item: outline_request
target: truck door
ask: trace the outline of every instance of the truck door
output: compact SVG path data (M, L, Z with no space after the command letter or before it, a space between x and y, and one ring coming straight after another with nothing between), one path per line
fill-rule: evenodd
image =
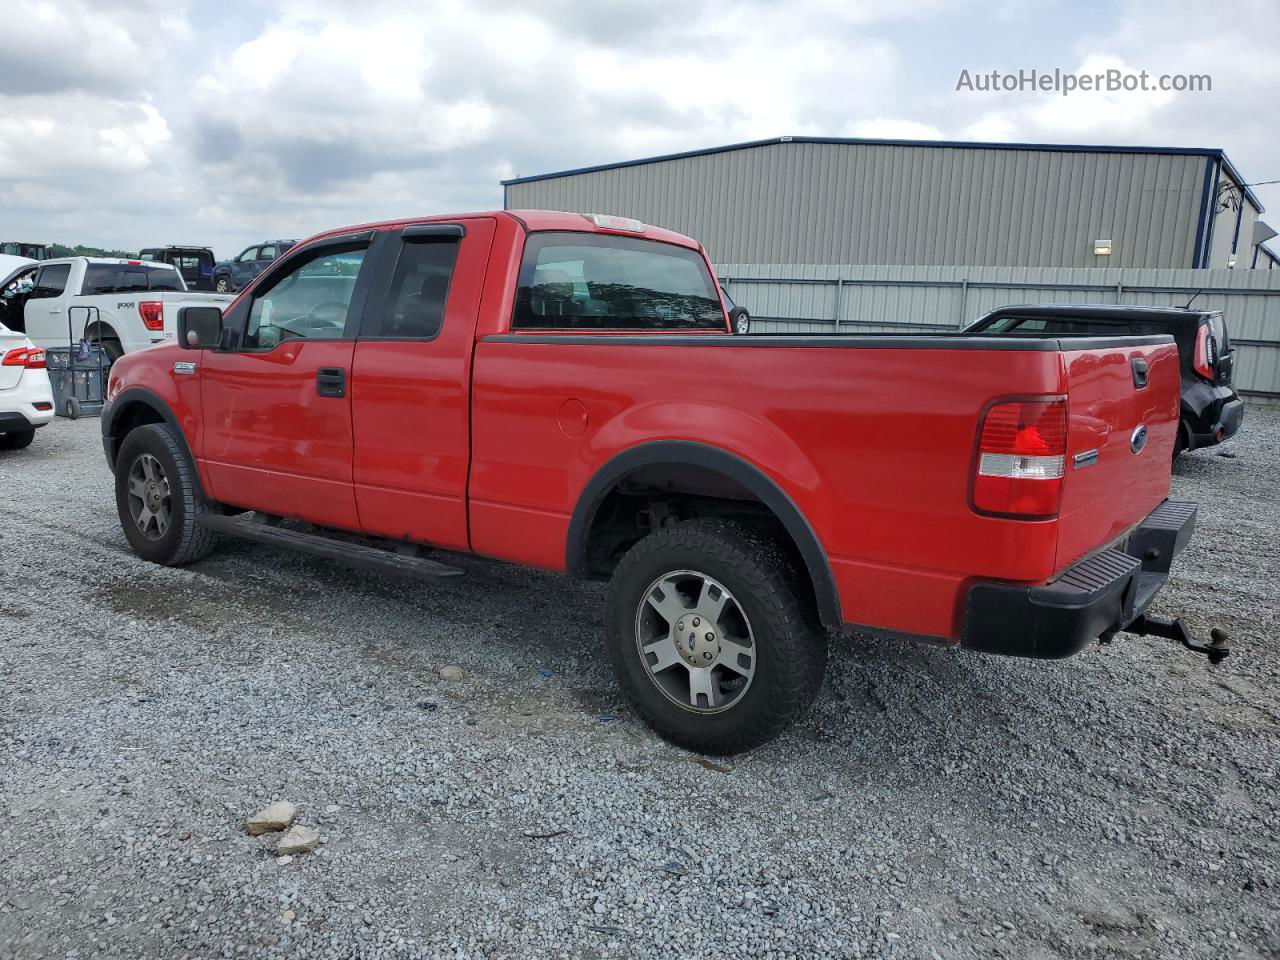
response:
M70 340L75 340L82 336L85 323L85 311L77 311L74 328L69 332L67 311L71 297L68 287L72 263L56 263L42 266L36 276L33 288L28 296L24 311L27 336L40 347L66 346Z
M224 326L240 333L234 349L202 352L200 366L203 429L198 444L212 496L222 502L284 516L302 517L313 523L351 530L359 530L352 480L351 372L355 332L367 296L377 235L369 232L320 241L279 264L254 291L254 297L242 299L225 317Z
M470 453L470 403L471 369L478 309L495 228L491 217L412 225L388 237L380 294L371 296L355 348L352 384L352 411L355 445L354 478L356 500L363 529L371 534L459 549L468 549L467 488Z

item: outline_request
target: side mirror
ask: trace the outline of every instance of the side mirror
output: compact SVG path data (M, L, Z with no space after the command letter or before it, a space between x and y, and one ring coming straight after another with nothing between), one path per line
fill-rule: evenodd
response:
M732 332L736 335L747 335L750 331L750 316L746 308L739 306L735 306L729 313L729 321Z
M181 308L178 313L177 332L179 345L186 349L209 349L218 345L222 332L222 311L216 307L199 307L191 306Z

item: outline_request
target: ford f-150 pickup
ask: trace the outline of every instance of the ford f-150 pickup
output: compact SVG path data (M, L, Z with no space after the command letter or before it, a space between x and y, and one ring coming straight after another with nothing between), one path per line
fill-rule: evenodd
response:
M463 552L608 581L601 645L631 703L664 737L697 750L731 754L775 737L809 705L821 685L830 633L878 631L1021 657L1061 658L1120 631L1161 632L1145 610L1193 530L1195 504L1168 500L1178 412L1179 358L1172 337L1026 338L975 335L733 337L706 252L692 239L622 218L534 210L382 222L313 236L277 260L227 307L181 310L175 341L122 358L112 370L102 428L124 534L139 557L171 566L200 560L224 534L427 577L458 575L448 552ZM1224 656L1180 632L1186 645Z

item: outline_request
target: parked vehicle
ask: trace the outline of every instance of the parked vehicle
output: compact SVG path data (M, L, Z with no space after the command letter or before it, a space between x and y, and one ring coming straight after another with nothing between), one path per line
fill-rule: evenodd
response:
M216 260L211 249L206 247L184 246L168 246L142 249L138 258L145 262L157 262L171 264L179 271L188 290L214 290L213 272Z
M749 333L751 321L750 315L746 308L738 305L734 302L723 285L719 286L728 319L731 332L738 335L745 335Z
M53 395L46 369L45 352L37 347L24 335L0 324L0 450L24 449L33 441L36 430L51 421L54 415Z
M186 291L183 280L172 265L110 258L73 257L20 266L0 282L1 322L12 329L25 332L41 348L60 347L83 338L100 344L110 360L173 336L177 308L188 305L214 305L229 302L232 297Z
M42 243L0 242L0 254L7 256L14 256L37 261L49 259L51 251L51 244Z
M218 293L228 293L241 290L259 275L277 258L296 244L298 240L277 240L248 247L233 259L219 262L213 267L212 277L214 288Z
M1232 385L1233 353L1225 319L1221 312L1157 307L1105 305L1024 305L998 308L973 323L967 330L973 333L995 333L1018 336L1085 337L1126 335L1143 336L1170 334L1177 340L1181 364L1181 391L1179 427L1173 456L1188 450L1217 444L1234 435L1243 423L1244 404Z
M181 310L176 342L126 357L113 368L101 425L124 534L139 557L175 566L201 559L222 533L431 578L463 572L423 548L465 552L607 581L603 653L638 712L671 741L716 754L745 750L778 734L805 709L821 686L829 628L883 631L1014 656L1062 658L1115 631L1176 631L1143 614L1192 531L1196 505L1168 500L1177 422L1178 352L1170 336L1063 339L969 334L841 337L733 337L706 255L694 240L622 218L527 210L372 224L323 234L296 246L225 310ZM328 536L333 530L366 535L366 545Z

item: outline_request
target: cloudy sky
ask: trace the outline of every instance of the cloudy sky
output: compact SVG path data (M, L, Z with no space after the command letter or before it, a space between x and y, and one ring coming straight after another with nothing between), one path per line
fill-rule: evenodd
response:
M502 178L785 134L1223 147L1249 181L1280 179L1280 7L1275 0L1238 0L1228 8L1194 0L787 0L642 0L375 0L184 3L180 0L7 0L0 69L0 240L51 241L129 248L168 243L207 244L226 257L251 242L388 217L500 207ZM1108 68L1212 75L1212 93L957 93L959 73L1031 69L1094 72ZM1256 191L1279 217L1280 186Z

